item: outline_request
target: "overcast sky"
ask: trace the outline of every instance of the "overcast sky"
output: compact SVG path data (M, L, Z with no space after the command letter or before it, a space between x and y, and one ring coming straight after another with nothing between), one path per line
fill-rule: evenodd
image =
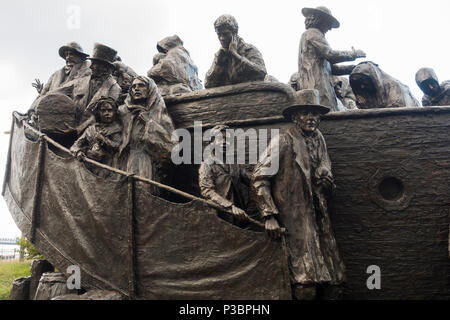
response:
M450 79L448 34L450 29L450 0L404 1L382 0L373 1L351 0L330 1L268 0L251 1L247 0L172 0L168 1L140 0L117 1L113 0L57 0L17 0L2 2L0 14L0 38L2 42L0 53L0 131L0 176L3 180L9 137L2 132L10 129L12 110L26 112L36 95L36 90L30 86L36 77L45 82L52 73L63 66L65 62L58 56L58 47L72 41L78 41L87 53L92 52L94 42L100 42L116 49L124 62L140 74L145 75L152 65L152 57L157 52L156 43L164 37L176 34L180 36L199 69L199 75L202 81L220 45L215 34L213 23L218 16L225 13L234 14L239 24L239 33L245 41L254 45L260 50L264 58L268 72L282 82L287 82L297 68L297 61L299 40L305 29L301 8L306 7L328 6L342 26L325 34L333 49L348 50L353 46L366 52L368 60L378 63L381 69L410 87L419 102L423 95L415 84L414 75L418 69L426 66L434 68L440 81ZM0 199L0 237L12 237L20 235L7 209L4 201Z

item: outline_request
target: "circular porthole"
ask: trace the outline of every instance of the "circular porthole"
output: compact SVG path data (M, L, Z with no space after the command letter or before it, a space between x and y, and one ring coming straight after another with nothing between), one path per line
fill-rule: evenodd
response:
M374 175L369 180L369 195L372 201L374 202L382 208L388 211L394 211L403 210L407 208L413 196L413 191L410 184L408 181L408 175L402 170L388 170L378 169Z
M382 198L388 201L394 201L399 199L403 196L404 192L404 186L402 182L398 179L394 177L388 177L384 179L383 179L379 185L378 189L380 194L381 194Z

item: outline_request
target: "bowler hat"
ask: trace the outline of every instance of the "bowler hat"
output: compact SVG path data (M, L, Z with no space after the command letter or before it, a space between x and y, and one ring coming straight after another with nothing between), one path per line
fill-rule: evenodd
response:
M299 91L295 92L294 97L293 103L288 107L283 110L283 115L286 120L291 121L292 119L292 115L300 111L312 112L316 112L323 115L330 112L330 108L320 104L320 98L319 91L314 89L306 89Z
M318 14L330 21L332 29L333 28L339 28L340 24L338 20L334 17L329 9L323 6L320 6L316 8L303 8L302 10L302 14L306 17L314 13Z
M117 51L105 45L99 43L95 43L93 52L92 57L88 58L89 59L93 61L99 61L107 64L114 68L115 68L114 64L112 63L114 62L117 55Z
M64 59L65 59L65 52L68 50L73 51L82 56L85 58L89 56L89 54L84 53L82 47L76 42L71 42L59 48L58 52L60 56Z

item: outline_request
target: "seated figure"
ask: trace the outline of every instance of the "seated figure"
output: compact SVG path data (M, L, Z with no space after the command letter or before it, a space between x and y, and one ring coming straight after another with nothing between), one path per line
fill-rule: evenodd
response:
M222 15L214 23L215 29L222 47L216 54L212 65L206 75L205 84L205 88L210 88L247 82L254 81L264 81L267 74L263 57L256 47L245 42L238 35L238 24L234 17L230 15Z
M84 156L101 163L114 167L117 165L117 153L121 142L122 130L122 124L118 121L117 110L118 108L115 100L109 97L102 97L96 103L93 110L96 122L88 127L81 136L76 141L71 148L70 151L79 159ZM96 174L104 177L109 176L109 172L93 165L89 165L89 169Z
M433 69L429 68L421 68L416 74L416 82L419 87L424 93L422 100L422 106L450 106L450 81L445 81L440 84L436 75Z
M183 46L182 40L176 35L167 37L158 42L157 47L158 51L153 60L153 67L148 71L147 75L155 81L162 96L170 95L172 94L189 92L202 89L203 87L198 77L198 69L191 58L189 53Z
M405 85L396 79L381 70L377 64L367 61L369 62L362 62L354 68L350 76L350 85L356 97L357 106L361 109L380 108L418 107L420 107L420 104L412 94L408 86Z

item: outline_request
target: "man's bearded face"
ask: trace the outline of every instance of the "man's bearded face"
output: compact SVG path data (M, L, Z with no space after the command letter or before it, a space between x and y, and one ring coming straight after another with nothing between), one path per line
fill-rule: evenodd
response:
M295 124L297 128L302 130L305 134L310 134L314 132L318 129L320 122L320 117L319 113L311 111L303 111L295 113L292 117L292 120Z
M65 54L66 66L70 68L71 68L76 64L80 63L82 60L81 56L74 51L72 50L66 50Z

